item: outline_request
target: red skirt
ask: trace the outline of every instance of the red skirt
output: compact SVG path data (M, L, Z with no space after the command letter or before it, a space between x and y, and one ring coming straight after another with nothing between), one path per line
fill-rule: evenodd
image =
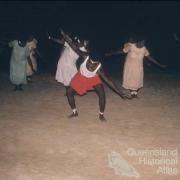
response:
M80 95L82 95L88 91L88 90L92 90L94 86L99 85L97 84L102 84L101 80L98 75L94 76L95 77L88 78L82 75L80 75L82 74L78 71L71 81L70 86L71 87Z

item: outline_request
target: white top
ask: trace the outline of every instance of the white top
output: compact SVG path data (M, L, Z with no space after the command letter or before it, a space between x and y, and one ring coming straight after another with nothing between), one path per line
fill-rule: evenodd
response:
M94 77L101 66L101 63L99 63L99 64L95 70L93 71L92 72L87 69L86 64L89 58L89 55L81 65L80 68L80 73L84 76L88 78Z

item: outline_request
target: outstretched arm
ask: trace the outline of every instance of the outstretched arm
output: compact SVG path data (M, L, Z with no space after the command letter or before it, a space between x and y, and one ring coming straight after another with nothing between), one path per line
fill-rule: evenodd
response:
M50 36L47 38L59 44L64 44L64 41L60 39L58 39L54 38Z
M59 44L64 44L64 40L62 39L58 39L54 38L48 33L46 33L47 36L49 40L51 40Z
M123 99L131 99L131 97L123 93L109 78L108 79L104 72L102 68L100 68L100 71L99 69L98 73L100 76L112 90L116 93Z
M147 59L151 62L157 65L162 68L164 68L168 66L164 65L161 64L149 55L150 56L146 56Z
M110 51L110 52L105 54L105 56L109 56L121 54L125 53L121 50L117 50L119 51Z
M64 39L70 46L79 56L83 57L84 60L88 55L88 53L86 52L84 52L78 49L80 48L78 47L73 43L71 38L61 30L61 33Z

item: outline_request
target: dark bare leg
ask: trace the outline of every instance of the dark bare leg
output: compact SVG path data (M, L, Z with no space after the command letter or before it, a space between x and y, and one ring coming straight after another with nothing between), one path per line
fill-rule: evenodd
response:
M69 117L69 118L78 116L78 114L75 103L75 98L74 97L75 91L70 87L66 87L66 93L68 101L69 104L73 112Z
M105 93L104 88L102 84L98 84L100 85L97 85L94 87L99 99L99 107L100 111L99 114L99 119L102 121L106 121L105 116L104 118L104 113L106 101Z

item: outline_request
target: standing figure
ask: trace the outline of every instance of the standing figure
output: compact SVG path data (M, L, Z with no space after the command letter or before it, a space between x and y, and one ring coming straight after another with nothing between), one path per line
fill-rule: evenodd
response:
M131 41L127 43L124 44L124 47L122 52L121 50L119 51L113 52L106 54L107 56L116 54L127 53L127 54L124 65L123 74L123 78L122 87L124 87L126 89L130 90L131 94L131 95L133 98L137 98L137 96L139 89L143 87L144 72L143 63L145 57L150 61L162 68L166 67L166 66L159 63L153 58L151 57L149 52L145 45L145 41L144 40L140 40L134 41L136 40L131 39Z
M26 78L26 71L27 59L29 59L29 50L26 45L26 41L24 40L14 40L10 42L9 43L9 47L13 48L12 49L12 52L10 62L10 80L15 86L14 91L18 90L22 91L22 85L27 83Z
M37 47L37 45L38 41L32 36L30 36L27 41L26 46L28 47L30 54L30 59L27 64L27 68L26 70L27 76L27 80L30 81L32 80L32 76L36 71L37 73L37 61L35 55Z

